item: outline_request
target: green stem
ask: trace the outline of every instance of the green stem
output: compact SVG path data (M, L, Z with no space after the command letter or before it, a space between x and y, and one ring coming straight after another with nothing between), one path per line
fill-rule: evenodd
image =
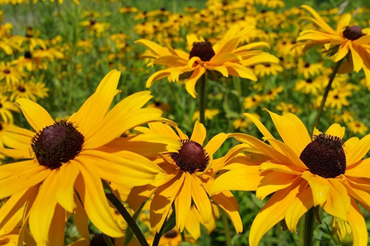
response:
M174 227L176 223L175 214L173 211L169 219L166 221L165 222L159 232L157 232L155 236L153 241L152 246L158 246L160 239L164 233L165 233L170 230Z
M317 128L318 125L321 117L326 100L336 74L338 71L340 66L345 58L343 58L343 59L337 62L331 75L330 78L329 82L327 86L323 95L323 97L319 108L318 111L314 124L314 128Z
M104 187L106 195L108 199L114 206L117 210L123 217L134 234L139 242L141 246L149 246L144 236L134 220L126 209L116 196L112 193L110 186L104 181L103 182Z
M206 98L206 74L207 73L203 74L199 80L200 86L199 101L200 99L199 114L200 123L205 124L205 116Z
M299 226L300 230L300 237L299 246L311 246L313 245L313 241L314 223L314 217L315 219L314 212L314 208L311 208L305 215L304 222L301 221Z
M103 235L104 239L108 246L114 246L114 243L113 245L112 241L109 236L108 236L104 234Z
M226 241L226 245L228 246L232 246L231 241L229 226L227 218L227 215L225 211L221 209L220 208L222 219L222 221L224 226Z

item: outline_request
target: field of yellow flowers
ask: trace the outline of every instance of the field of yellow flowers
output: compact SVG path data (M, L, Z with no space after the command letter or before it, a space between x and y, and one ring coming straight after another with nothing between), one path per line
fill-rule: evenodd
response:
M205 1L61 0L0 0L0 245L55 246L123 246L260 245L347 245L368 246L370 223L370 133L370 5L364 1L307 1L302 6L291 0L209 0Z

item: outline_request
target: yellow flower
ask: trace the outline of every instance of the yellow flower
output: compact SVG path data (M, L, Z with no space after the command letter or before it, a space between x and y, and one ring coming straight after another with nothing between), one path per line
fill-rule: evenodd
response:
M294 106L293 104L289 103L281 102L280 104L276 106L276 110L280 111L284 113L296 113L301 111L301 109Z
M298 74L302 75L303 73L304 78L307 79L311 76L313 76L318 75L321 71L323 67L323 65L319 63L315 64L312 64L308 62L306 62L302 59L299 59L298 64Z
M154 161L166 172L167 178L165 181L160 180L149 185L141 187L135 187L130 194L127 202L134 209L138 207L149 197L154 193L153 199L151 203L150 214L151 227L158 232L161 228L164 222L172 212L172 206L174 207L176 218L176 224L175 229L183 231L186 225L192 203L194 203L204 224L210 223L213 217L213 211L210 199L217 204L227 213L234 225L237 232L242 232L242 225L238 210L238 205L236 200L230 191L225 191L211 195L209 193L209 188L213 181L216 174L222 166L227 160L228 156L213 161L213 155L219 148L227 138L227 134L221 133L213 137L203 149L202 145L206 137L206 130L203 125L197 121L194 126L193 132L190 139L177 127L177 134L170 126L160 123L149 123L149 128L139 127L134 129L145 134L162 134L163 137L170 137L179 141L182 145L178 152L164 153L160 156L156 156Z
M207 119L212 120L218 113L219 115L219 110L217 109L205 109L205 119ZM199 111L195 111L192 118L193 121L198 120L199 120Z
M334 30L310 7L304 4L301 8L305 9L312 14L313 18L309 17L301 17L304 19L310 20L319 26L324 31L318 30L305 30L301 32L296 41L304 41L303 44L308 48L320 45L324 45L325 49L332 53L334 56L334 61L337 62L341 60L347 56L348 59L345 60L340 69L344 73L352 71L359 72L362 68L365 73L368 88L370 88L370 35L363 33L362 29L358 26L349 26L351 18L351 14L345 14L338 23L336 31Z
M213 72L222 76L227 77L230 75L250 79L256 82L257 78L251 69L246 67L261 63L278 63L279 61L276 57L267 53L258 50L254 50L255 48L270 47L266 42L258 42L245 45L237 48L241 38L245 36L247 32L251 31L253 27L240 28L238 25L230 29L219 43L213 46L210 43L198 38L194 35L188 35L187 40L188 46L190 50L190 54L180 50L174 49L167 43L165 48L155 43L148 40L141 39L134 42L146 46L151 52L146 54L145 58L155 59L148 65L159 64L169 67L152 74L147 81L146 86L149 87L156 81L167 77L170 82L179 82L182 76L188 77L186 84L186 89L191 96L196 97L195 86L197 82L203 74Z
M361 135L363 135L368 131L368 127L363 123L358 121L354 121L347 123L348 128L354 133L357 134L357 133Z
M253 96L244 98L244 104L243 102L244 108L245 109L250 109L257 106L261 103L262 99L262 97L256 94L254 95Z
M282 72L284 70L283 67L277 64L273 64L268 63L264 64L257 64L255 67L255 72L257 76L262 77L270 75L278 76L278 72Z
M249 242L251 246L257 246L263 235L275 224L284 219L290 231L295 232L297 223L303 214L313 207L320 206L329 214L348 222L352 230L354 246L367 246L368 235L365 221L356 202L362 204L364 208L370 209L370 195L368 187L370 180L370 159L363 159L370 148L370 134L361 139L354 137L343 143L342 139L346 129L337 124L332 124L326 132L322 133L315 129L312 140L309 135L307 129L299 118L292 114L288 113L281 116L268 111L283 141L276 139L259 120L249 114L244 114L253 121L270 145L263 142L254 137L244 134L234 134L238 140L249 145L249 152L263 153L268 159L259 166L261 172L257 175L250 174L249 182L236 182L234 189L245 190L252 190L250 182L256 180L261 176L256 195L259 199L264 200L267 196L272 195L256 217L250 231ZM229 189L230 185L225 182L221 184L215 181L218 187L211 190L217 192L223 189ZM234 170L230 177L239 173ZM223 173L219 178L231 172Z
M264 95L262 96L262 100L268 102L275 100L275 99L278 95L280 93L283 91L283 87L281 86L275 88L271 90L270 90Z
M320 91L324 84L328 82L328 77L326 76L319 76L314 79L308 78L304 80L298 80L295 85L294 90L296 91L300 91L305 94L307 94L311 93L316 96L321 92L322 91Z
M0 96L0 114L1 118L4 123L13 123L13 118L12 111L15 112L19 112L19 109L13 102L9 101L7 97L5 96Z
M332 231L334 238L335 242L336 242L341 245L352 245L353 243L353 236L351 228L348 222L339 218L333 217L332 222Z
M106 146L114 144L121 133L132 128L150 121L161 120L162 111L155 109L141 108L151 97L148 91L136 93L124 99L107 112L117 92L117 85L121 73L113 70L104 77L94 94L82 105L80 109L67 120L58 123L53 120L46 110L36 103L27 99L18 99L17 102L30 125L36 132L13 126L6 128L5 135L8 139L7 148L0 148L0 153L21 161L0 166L0 199L10 196L9 200L0 210L0 224L5 223L9 219L7 215L20 209L23 204L27 204L21 229L23 234L28 225L37 244L54 246L63 244L65 225L65 213L75 213L75 220L81 223L89 218L94 225L105 234L114 237L121 237L125 234L113 217L107 200L105 196L101 179L107 180L120 184L134 186L147 184L162 176L160 168L144 157L127 150L125 146L131 147L129 143L125 145L120 142L120 151L109 151ZM168 151L177 151L179 144L175 143L176 147ZM89 238L89 233L85 231L82 237ZM167 144L161 144L162 148L167 148Z
M17 82L18 82L22 79L22 75L24 75L14 66L13 66L9 63L0 62L0 81L5 80L5 81L8 86L12 85Z

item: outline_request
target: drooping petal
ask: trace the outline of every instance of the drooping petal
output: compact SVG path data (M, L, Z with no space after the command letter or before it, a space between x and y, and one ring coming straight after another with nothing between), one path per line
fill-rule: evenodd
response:
M229 74L235 76L244 78L249 79L253 81L257 81L258 80L256 76L251 69L246 67L243 65L236 63L226 62L224 65L226 66Z
M58 203L66 210L71 213L73 212L73 211L76 207L74 196L74 184L75 180L80 172L79 171L78 166L73 159L68 163L64 164L60 167L58 172L55 177L55 180L58 180L59 185L57 187L55 194Z
M56 204L56 205L53 218L51 223L53 226L49 228L49 238L48 245L53 246L63 246L64 244L65 230L65 210L58 204Z
M162 70L156 72L149 77L146 83L146 88L152 87L151 86L152 84L157 81L164 78L169 77L173 68L171 68L173 67Z
M54 216L55 209L57 202L54 192L59 184L59 182L55 182L55 178L57 171L56 169L50 172L50 173L43 183L41 187L34 203L31 209L29 221L30 229L34 238L38 245L48 245L49 239L49 229L55 226L51 224Z
M189 94L193 97L196 98L197 92L196 94L195 87L195 86L197 82L200 78L206 71L207 70L203 67L198 67L200 68L195 69L188 80L187 79L186 85L186 89Z
M236 199L230 191L225 191L227 192L223 192L216 194L212 195L212 199L227 213L230 219L233 223L236 231L237 233L241 233L243 230L243 226L239 213L239 208L238 203Z
M352 177L365 178L369 178L370 176L370 159L366 159L361 161L358 163L359 164L348 166L345 172L346 177Z
M356 246L368 245L368 234L366 224L363 216L359 208L356 203L353 199L351 199L351 203L348 215L347 216L348 222L351 227L353 238L353 245Z
M291 204L296 198L299 191L299 187L298 184L293 184L292 186L280 191L276 192L263 207L255 218L252 224L249 236L249 244L252 246L258 246L261 238L267 231L284 218L287 210Z
M209 155L213 155L220 147L228 137L228 135L223 133L219 133L210 140L204 148L207 152Z
M298 224L299 220L302 216L304 214L312 207L313 207L312 190L310 188L306 188L305 190L299 193L297 197L291 204L287 210L285 216L285 220L288 228L292 233L296 232L297 222Z
M356 163L364 157L368 152L370 148L370 135L368 135L359 140L359 141L355 139L350 142L346 141L344 145L346 149L346 154L347 168L352 165Z
M36 168L40 166L38 162L34 160L25 160L27 161L22 161L8 164L0 165L0 180L2 180L6 178L14 175L17 171L22 170L27 171L25 170L30 170L34 168ZM0 152L1 154L1 150Z
M37 103L25 98L21 98L16 101L23 113L28 122L36 132L38 132L42 130L46 127L54 124L55 123L51 116L49 114L43 107L38 104Z
M296 175L294 175L271 171L273 172L268 172L264 175L262 175L262 178L256 192L256 197L262 201L263 200L269 195L277 191L282 190L290 186L298 179Z
M312 190L314 206L319 206L317 205L323 206L327 199L328 195L329 192L332 187L328 180L321 177L317 175L315 175L308 171L304 171L306 172L303 172L302 177L303 179L307 180Z
M327 32L330 33L335 33L333 29L320 17L314 9L307 5L302 5L301 8L305 9L312 14L316 21L316 25L317 24Z
M75 182L75 187L80 196L87 214L92 223L101 231L106 234L112 237L120 237L125 236L123 232L116 223L113 217L107 200L105 196L103 186L100 178L97 172L93 166L89 166L88 164L75 162L79 164L79 169L81 173L77 178ZM89 167L88 170L85 165Z
M342 183L339 180L335 179L330 179L327 181L331 184L332 188L330 189L328 194L326 203L324 203L323 207L325 211L333 216L346 220L349 212L350 206L350 198L346 189Z
M211 219L212 215L212 210L210 201L207 194L202 185L199 179L199 178L194 175L191 175L192 179L192 197L195 204L201 216L204 223L208 223Z
M191 174L190 174L186 172L184 174L184 181L181 188L180 189L177 198L175 199L176 221L176 227L179 231L183 231L185 227L187 216L188 216L191 205L192 189L192 183Z

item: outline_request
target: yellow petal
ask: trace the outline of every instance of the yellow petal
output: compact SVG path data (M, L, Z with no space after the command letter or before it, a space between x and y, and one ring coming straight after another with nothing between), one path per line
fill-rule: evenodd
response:
M291 204L287 210L285 216L285 220L288 228L291 232L295 233L296 231L296 227L299 220L302 216L304 214L313 206L312 192L310 188L306 188L305 190L299 193L297 197Z
M157 81L164 78L169 77L173 68L166 68L168 69L161 70L156 72L149 77L146 83L146 88L152 87L151 86L152 84Z
M97 172L93 166L89 166L88 170L83 164L79 163L79 168L82 175L77 176L75 187L80 196L87 214L92 223L101 231L106 234L112 237L120 237L125 236L123 232L116 223L113 217L109 207L108 202L105 196L102 183L100 178Z
M51 225L57 203L55 196L55 191L60 182L55 182L54 177L58 171L55 168L48 176L44 181L41 187L34 203L30 212L30 216L29 221L30 229L34 238L38 245L48 245L49 237L49 230L51 227L56 225Z
M181 188L180 189L177 198L175 199L176 221L176 227L179 231L183 231L185 227L186 220L191 206L192 184L191 174L190 174L186 172L184 174L185 176L184 181Z
M363 60L361 56L361 53L364 51L359 50L355 45L351 44L349 44L349 45L351 52L353 64L353 70L358 73L363 66L364 65Z
M195 204L198 209L204 223L208 223L211 220L212 216L212 210L210 201L207 194L198 177L191 175L192 179L192 197Z
M327 200L323 207L325 211L333 216L340 218L344 220L347 220L347 216L349 212L350 204L350 198L345 187L344 186L339 180L333 179L329 179L329 183L330 183L332 187L329 192L327 198Z
M290 159L290 163L299 167L302 171L307 170L307 168L305 164L304 164L296 153L294 153L292 149L286 144L275 139L269 139L267 140L271 143L273 143L278 146L282 150L286 157L287 157Z
M68 163L64 164L60 167L58 172L55 178L55 182L58 182L59 184L56 189L55 194L57 201L64 209L71 213L73 212L73 211L76 207L74 196L74 183L79 173L78 165L76 164L74 160L72 160Z
M209 192L211 195L220 192L230 190L237 190L252 191L256 190L259 183L262 177L259 174L259 166L257 165L249 166L244 164L240 164L234 163L236 164L231 164L226 167L231 170L225 173L224 173L217 177L210 187Z
M283 190L276 192L263 207L255 218L252 224L249 235L249 244L252 246L258 246L261 238L266 232L285 217L286 212L290 205L296 198L299 191L299 187L298 184L294 184L293 186Z
M347 218L348 218L348 222L351 227L351 228L353 235L353 245L356 246L367 245L368 243L368 234L366 224L363 215L362 215L360 210L356 203L352 198L351 200L351 204Z
M226 62L224 65L226 66L229 74L235 76L244 78L249 79L253 81L257 81L258 80L256 76L251 69L237 63Z
M1 180L0 183L0 199L2 199L10 196L16 193L20 192L37 184L43 181L48 176L51 171L43 166L37 166L37 167L30 169L13 176L10 176L9 178ZM11 165L13 164L9 164L7 165Z
M212 195L212 199L226 212L230 219L233 223L236 231L236 233L241 233L243 230L243 226L239 213L239 209L238 202L230 191L225 191L227 192L224 192Z
M193 97L196 98L197 92L196 94L195 87L195 86L197 82L200 78L206 71L207 70L203 67L200 67L193 71L193 72L188 80L187 79L186 85L186 89L189 94Z
M199 213L196 209L195 206L192 206L189 212L186 222L185 226L186 230L191 236L193 238L196 240L201 236L200 223L201 218L200 217Z
M345 29L345 28L349 26L351 19L351 14L348 13L348 14L343 15L339 22L338 21L337 28L337 33L342 33Z
M202 146L203 146L203 143L206 137L206 130L203 124L198 121L197 120L194 126L193 132L190 140L191 140L198 143Z
M210 140L207 144L204 149L206 150L209 155L213 155L220 147L228 137L229 135L223 133L219 133Z
M312 14L315 19L317 22L316 23L327 32L331 33L335 33L333 29L318 15L316 11L309 6L307 5L302 5L301 8L305 9Z
M51 222L52 226L49 230L49 238L48 245L53 246L63 246L64 244L65 230L65 210L58 204L56 204L54 215Z
M325 179L317 175L315 175L308 171L305 171L302 175L303 179L307 180L312 190L314 206L318 206L318 205L322 206L326 201L328 196L328 194L332 186L327 179Z
M69 121L75 122L78 127L78 130L85 136L85 141L89 139L92 134L97 130L96 127L101 121L104 117L111 104L113 99L117 92L117 86L119 79L121 73L115 70L111 70L103 79L98 86L95 92L81 107L76 114L73 115L73 119L70 118Z
M294 175L278 172L269 172L264 175L262 175L262 178L256 192L256 197L262 201L263 200L269 195L277 191L282 190L290 186L294 183L294 181L298 179L296 175Z
M347 168L351 166L352 164L356 163L360 160L366 155L370 148L370 135L367 135L360 140L352 143L352 139L350 143L348 139L344 145L346 148L346 152Z
M90 234L88 228L88 218L86 212L81 203L79 199L75 193L74 196L76 203L76 208L74 216L74 222L78 231L82 237L83 237L86 239L90 239Z
M336 53L334 61L337 62L344 58L348 53L349 51L349 43L352 41L347 40L340 44L340 45L337 53Z
M336 136L340 138L341 139L343 138L345 131L345 127L341 127L339 124L335 123L336 124L333 124L329 127L325 133L325 134L333 136Z
M303 150L311 141L310 137L306 128L303 123L298 117L293 114L288 113L280 116L272 112L267 110L271 117L280 135L283 140L294 152L299 157Z
M46 110L38 104L28 99L22 98L21 98L16 101L23 113L29 123L36 132L38 132L42 130L46 127L54 124L55 122Z

